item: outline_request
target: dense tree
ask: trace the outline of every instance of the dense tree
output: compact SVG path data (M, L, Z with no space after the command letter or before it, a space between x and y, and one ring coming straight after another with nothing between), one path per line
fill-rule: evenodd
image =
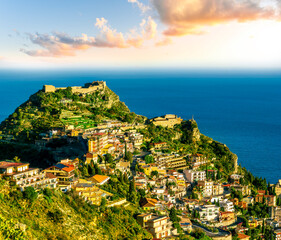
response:
M128 194L127 196L127 200L133 203L137 203L138 199L137 193L135 187L135 181L133 180L131 181L130 181Z
M33 187L27 187L23 192L23 194L24 198L25 198L32 202L37 198L38 194Z

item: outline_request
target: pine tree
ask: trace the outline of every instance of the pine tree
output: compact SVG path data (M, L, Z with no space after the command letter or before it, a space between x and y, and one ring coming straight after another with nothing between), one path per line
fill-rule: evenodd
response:
M129 201L133 203L136 203L137 201L137 193L135 187L135 183L134 178L131 182L130 180L129 191L127 195L128 202Z

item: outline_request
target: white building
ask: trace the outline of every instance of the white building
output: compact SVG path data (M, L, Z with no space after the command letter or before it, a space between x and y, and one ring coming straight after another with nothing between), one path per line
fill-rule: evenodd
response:
M208 181L204 180L206 181L198 181L198 185L201 189L203 194L203 197L208 197L212 196L213 192L213 187L214 183L212 181Z
M206 180L206 172L204 171L198 171L188 170L184 170L184 173L187 181L191 183L193 183L195 181L202 181Z
M224 212L234 212L235 210L233 202L232 202L227 199L224 199L219 202L220 207L223 207L224 208Z
M211 221L218 220L219 216L219 207L215 205L202 205L204 206L200 206L198 210L199 211L200 219L206 221Z

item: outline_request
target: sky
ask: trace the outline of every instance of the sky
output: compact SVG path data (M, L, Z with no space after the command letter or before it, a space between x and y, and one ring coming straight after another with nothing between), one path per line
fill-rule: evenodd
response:
M130 68L222 68L281 69L281 0L78 0L50 0L46 1L34 0L0 0L0 68Z

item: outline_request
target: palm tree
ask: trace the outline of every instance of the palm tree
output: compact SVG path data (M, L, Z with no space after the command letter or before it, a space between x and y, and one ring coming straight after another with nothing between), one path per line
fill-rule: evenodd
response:
M21 159L17 156L16 155L13 159L14 162L19 163L21 162Z

